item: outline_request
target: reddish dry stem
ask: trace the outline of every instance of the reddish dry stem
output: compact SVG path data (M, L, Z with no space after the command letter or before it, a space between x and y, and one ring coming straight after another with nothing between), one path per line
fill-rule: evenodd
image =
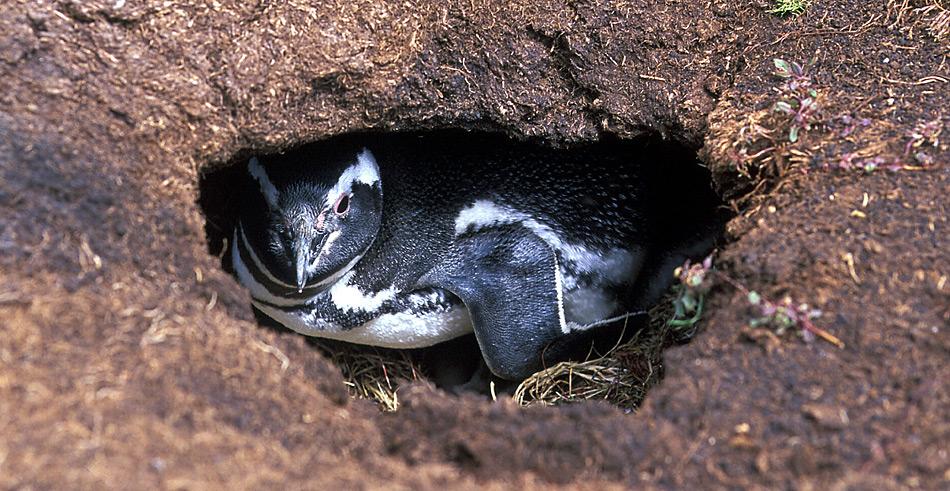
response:
M825 330L818 327L808 319L804 318L801 322L802 327L830 343L835 345L839 348L843 349L845 345L840 339Z

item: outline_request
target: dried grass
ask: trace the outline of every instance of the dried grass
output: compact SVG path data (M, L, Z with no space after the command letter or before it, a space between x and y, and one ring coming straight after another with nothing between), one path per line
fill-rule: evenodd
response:
M888 16L892 21L889 27L907 29L912 30L919 25L923 25L926 31L938 42L944 41L950 33L950 0L928 0L924 1L900 0L888 0L887 5Z
M932 0L929 4L916 10L928 19L927 30L938 41L944 41L950 34L950 1L946 0Z
M618 343L602 356L591 352L585 361L570 361L559 363L534 374L521 383L515 391L514 398L520 405L552 405L589 400L604 400L627 410L634 410L641 404L648 390L662 379L662 351L676 336L677 332L668 326L667 320L672 316L672 303L666 298L650 311L650 324L623 344L619 342L623 335L618 336Z
M345 383L351 396L362 399L369 399L375 401L383 411L392 412L399 408L398 390L401 384L413 381L423 380L417 365L408 352L340 343L330 343L315 341L321 350L341 369Z
M551 405L588 400L605 400L627 409L632 409L638 406L643 399L647 390L658 376L658 367L654 367L650 355L652 342L644 342L643 336L638 335L628 343L617 346L605 355L580 362L562 362L534 374L520 384L513 397L518 403L525 406L534 404ZM641 358L646 361L647 369L645 373L630 367L624 362L631 358Z

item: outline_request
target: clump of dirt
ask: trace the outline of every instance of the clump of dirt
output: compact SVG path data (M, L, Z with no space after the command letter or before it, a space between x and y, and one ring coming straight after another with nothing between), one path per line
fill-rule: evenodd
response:
M950 479L948 369L948 197L946 2L931 0L810 2L801 16L771 16L771 2L566 2L553 1L465 3L356 1L186 4L63 0L51 3L7 2L0 7L0 308L0 483L5 487L104 487L131 480L149 487L382 486L392 487L563 486L940 488ZM813 322L842 340L845 346L749 332L756 310L745 295L721 283L708 293L699 332L690 343L663 352L664 380L652 389L636 415L595 401L548 408L452 397L420 384L399 389L400 411L382 414L371 402L350 399L338 368L300 337L257 327L242 290L207 252L198 197L199 174L246 152L270 152L356 130L414 131L447 127L498 132L557 145L653 133L701 151L721 194L733 200L736 213L714 267L767 299L793 298L823 312ZM808 88L777 75L775 58L802 65Z

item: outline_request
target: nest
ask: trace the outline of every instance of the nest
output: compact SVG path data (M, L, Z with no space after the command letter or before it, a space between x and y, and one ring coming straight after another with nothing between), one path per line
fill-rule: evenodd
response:
M650 311L650 324L625 342L620 342L627 326L620 333L617 344L602 355L591 351L585 360L561 362L536 373L524 380L515 390L513 397L520 405L552 405L589 400L604 400L627 410L634 410L640 405L649 389L660 381L663 371L661 351L672 343L683 341L683 331L669 326L668 320L673 315L672 296L668 296ZM409 352L340 343L321 341L317 345L341 370L351 397L374 400L383 411L396 411L399 407L398 388L407 382L425 380L420 368Z
M661 351L677 338L678 332L669 326L667 320L672 314L671 302L664 301L650 311L650 324L623 343L618 341L624 337L622 331L617 343L604 354L590 353L584 361L568 361L559 363L536 373L524 380L516 389L514 398L520 405L552 405L589 400L604 400L631 412L639 406L649 389L660 381L663 371Z

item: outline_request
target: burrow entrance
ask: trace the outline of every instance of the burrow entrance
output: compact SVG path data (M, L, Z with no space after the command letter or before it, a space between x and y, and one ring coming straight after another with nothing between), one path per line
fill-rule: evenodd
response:
M487 149L542 148L549 152L572 152L591 158L618 157L617 173L633 170L644 180L649 205L643 212L651 214L656 242L668 253L651 257L640 274L653 277L652 291L642 294L650 304L649 314L633 317L597 329L575 341L568 361L551 365L520 383L513 383L489 376L478 379L481 355L473 334L466 335L428 348L398 350L358 345L318 338L307 338L313 346L339 366L352 395L375 399L385 410L398 408L397 387L407 381L423 380L452 391L477 389L495 398L511 394L523 403L554 403L590 399L605 399L630 410L638 406L649 389L663 377L662 350L669 346L689 341L696 329L693 325L673 327L669 324L675 292L672 269L686 258L696 261L708 254L716 245L728 215L712 186L709 172L697 158L696 149L654 137L644 137L633 140L607 139L597 143L555 149L511 139L503 135L452 130L408 133L365 133L345 135L267 156L271 162L296 168L319 166L320 156L341 147L382 145L429 146L479 154ZM240 203L247 198L247 162L256 155L247 150L201 176L199 203L206 217L206 237L210 253L221 258L221 266L231 274L230 245ZM255 309L256 317L263 328L292 332ZM505 175L505 163L488 163L489 172Z

